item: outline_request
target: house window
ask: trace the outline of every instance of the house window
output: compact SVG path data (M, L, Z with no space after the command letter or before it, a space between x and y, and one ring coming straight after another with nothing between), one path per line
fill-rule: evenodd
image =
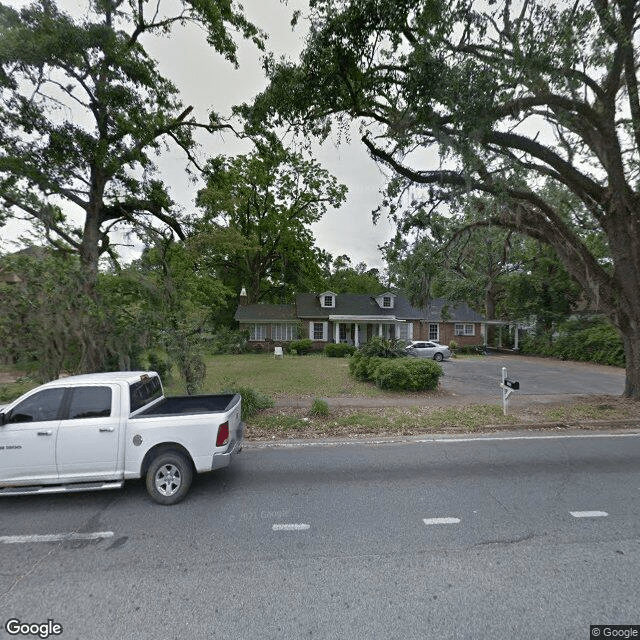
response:
M313 328L313 340L325 340L324 331L324 323L320 322L312 322Z
M249 328L250 333L249 340L252 341L262 341L266 340L267 332L267 326L264 324L251 324Z
M290 341L295 339L296 335L296 327L295 323L280 323L272 325L272 339L279 341Z
M475 325L471 323L472 324L455 323L455 336L475 336Z
M398 338L401 340L410 340L409 329L409 323L398 323L397 328Z
M438 341L439 339L439 325L436 323L430 323L429 326L429 340ZM457 324L456 326L456 331L457 329ZM456 335L458 335L457 332Z
M346 325L341 323L340 325L339 323L339 338L340 342L346 342L347 338L347 336Z
M321 306L324 308L334 308L335 306L335 299L334 295L330 294L326 294L321 296Z
M383 300L383 308L391 308L392 306L392 301L391 296L384 296L382 302Z

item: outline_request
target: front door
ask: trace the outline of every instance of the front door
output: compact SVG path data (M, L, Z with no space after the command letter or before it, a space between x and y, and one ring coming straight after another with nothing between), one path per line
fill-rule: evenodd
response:
M116 472L120 432L120 408L118 402L119 397L109 386L79 386L73 388L67 414L60 424L58 433L57 454L58 473L61 480L111 480Z
M60 420L59 418L65 389L60 388L38 390L5 413L5 424L0 427L0 484L11 485L49 483L57 481L57 470L55 456L56 441Z

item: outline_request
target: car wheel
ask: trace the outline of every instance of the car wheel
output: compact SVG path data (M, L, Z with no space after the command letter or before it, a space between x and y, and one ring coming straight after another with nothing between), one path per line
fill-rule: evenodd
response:
M173 451L166 451L153 459L146 473L146 488L151 498L156 502L163 505L172 505L181 501L186 495L191 485L193 474L190 461L181 454Z
M442 353L438 352L436 353L435 353L433 357L435 361L439 362L443 361L444 357Z

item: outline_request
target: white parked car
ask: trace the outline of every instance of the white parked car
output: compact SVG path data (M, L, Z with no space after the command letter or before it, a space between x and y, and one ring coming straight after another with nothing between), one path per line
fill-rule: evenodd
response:
M416 357L423 357L432 358L437 362L450 358L452 354L449 348L434 341L412 341L406 348L408 355Z

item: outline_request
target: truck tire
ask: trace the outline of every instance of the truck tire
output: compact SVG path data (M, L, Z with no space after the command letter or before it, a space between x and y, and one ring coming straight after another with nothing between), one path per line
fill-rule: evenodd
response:
M151 461L146 474L146 488L151 498L156 502L163 505L172 505L181 501L186 495L191 485L193 474L191 462L180 453L173 451L166 451L161 453Z

